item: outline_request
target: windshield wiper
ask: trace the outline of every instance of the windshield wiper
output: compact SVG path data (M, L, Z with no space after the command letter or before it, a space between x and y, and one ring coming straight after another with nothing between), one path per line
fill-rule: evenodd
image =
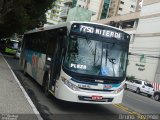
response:
M97 47L97 43L95 44L95 48L94 50L92 41L87 38L87 36L85 36L85 38L88 44L89 48L91 52L94 57L94 67L96 63L96 57Z
M115 76L114 64L116 64L116 59L114 58L107 58L110 60L108 61L112 63L113 76Z
M95 65L96 56L97 48L97 43L95 44L94 57L94 67Z

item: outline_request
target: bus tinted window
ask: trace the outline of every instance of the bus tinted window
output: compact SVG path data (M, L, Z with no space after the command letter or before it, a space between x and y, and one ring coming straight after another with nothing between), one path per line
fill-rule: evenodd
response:
M27 38L26 43L26 48L32 50L34 50L38 52L44 52L42 53L46 52L47 45L47 41L46 40L43 36L43 33L37 33L33 34L27 35L26 40Z

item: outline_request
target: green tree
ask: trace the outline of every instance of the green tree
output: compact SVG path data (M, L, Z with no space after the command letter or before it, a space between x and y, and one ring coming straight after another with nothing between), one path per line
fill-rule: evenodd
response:
M9 36L14 33L22 33L26 31L27 30L34 29L32 28L38 27L46 23L46 17L45 15L46 11L52 7L52 3L56 0L0 0L0 38Z

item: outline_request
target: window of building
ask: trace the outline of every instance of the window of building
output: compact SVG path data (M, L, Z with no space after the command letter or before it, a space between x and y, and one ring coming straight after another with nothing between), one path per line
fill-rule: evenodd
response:
M103 8L102 11L101 15L101 19L105 19L108 15L109 8L110 0L104 0Z
M77 0L72 0L72 7L75 7L77 3Z
M122 1L119 3L124 4L124 2Z
M81 7L81 5L78 5L78 7Z
M118 9L122 11L122 8L120 8Z
M135 6L133 5L131 5L131 8L135 8Z

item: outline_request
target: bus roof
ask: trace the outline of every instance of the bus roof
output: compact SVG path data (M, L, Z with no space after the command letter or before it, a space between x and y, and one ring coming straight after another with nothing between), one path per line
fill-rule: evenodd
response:
M116 29L125 33L127 33L121 29L111 26L98 23L93 22L89 22L75 21L71 21L69 22L61 23L56 25L52 25L44 27L39 28L25 32L24 34L28 34L38 32L49 30L58 28L63 27L71 28L69 27L74 23L87 23L91 24L100 25L112 28Z

